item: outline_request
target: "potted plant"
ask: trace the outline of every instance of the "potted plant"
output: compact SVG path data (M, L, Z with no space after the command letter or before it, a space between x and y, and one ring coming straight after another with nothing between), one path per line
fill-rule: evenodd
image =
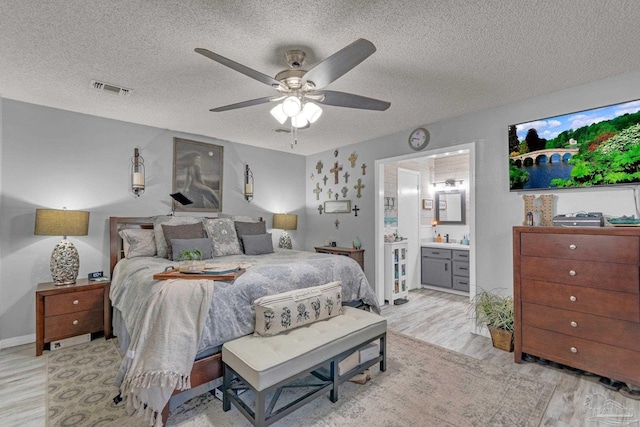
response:
M202 252L197 249L193 250L184 250L180 252L176 258L179 262L179 271L182 273L201 273L205 268L205 264L202 260Z
M500 349L511 352L513 348L514 314L514 305L512 296L504 296L485 290L480 290L473 299L472 304L475 309L475 320L477 325L486 325L489 330L492 340L493 346Z

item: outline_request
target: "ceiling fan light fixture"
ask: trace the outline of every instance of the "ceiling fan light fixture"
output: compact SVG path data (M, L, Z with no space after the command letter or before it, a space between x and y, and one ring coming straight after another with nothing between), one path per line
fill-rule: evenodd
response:
M319 118L322 114L323 110L316 104L310 102L306 102L302 109L302 115L311 123L315 123Z
M304 128L308 126L309 122L306 117L302 114L299 114L291 118L291 123L293 127L298 128Z
M289 96L283 100L282 105L282 110L287 116L292 118L300 113L302 107L300 99L296 96Z
M288 117L285 113L283 109L283 105L282 104L278 104L273 108L272 108L270 112L273 117L281 124L285 123Z

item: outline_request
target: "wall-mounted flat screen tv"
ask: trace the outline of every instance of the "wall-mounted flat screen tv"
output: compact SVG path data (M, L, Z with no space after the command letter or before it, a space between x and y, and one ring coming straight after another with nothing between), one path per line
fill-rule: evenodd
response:
M508 126L510 191L534 190L564 188L578 188L627 184L640 184L640 100L627 102Z

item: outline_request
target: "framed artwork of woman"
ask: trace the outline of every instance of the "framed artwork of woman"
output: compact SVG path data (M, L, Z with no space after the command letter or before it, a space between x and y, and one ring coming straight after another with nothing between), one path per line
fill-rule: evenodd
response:
M209 212L222 212L223 168L223 147L217 145L178 138L174 138L173 193L180 192L194 203L187 205L183 205L172 200L174 211Z

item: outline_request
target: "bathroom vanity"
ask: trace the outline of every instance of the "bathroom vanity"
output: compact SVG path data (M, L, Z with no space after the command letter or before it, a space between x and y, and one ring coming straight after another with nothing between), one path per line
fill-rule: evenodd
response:
M438 287L444 289L465 292L469 293L469 246L455 243L433 243L421 243L421 284Z

